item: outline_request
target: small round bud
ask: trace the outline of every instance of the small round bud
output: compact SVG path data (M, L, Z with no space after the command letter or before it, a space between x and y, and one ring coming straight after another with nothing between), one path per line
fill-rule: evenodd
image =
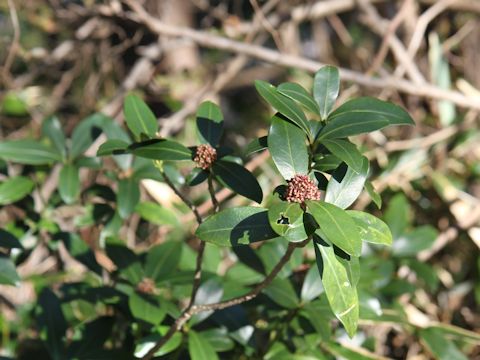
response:
M286 201L291 202L303 203L307 200L320 200L321 195L320 191L313 181L306 175L295 175L293 178L287 181L287 188L284 197Z
M149 294L154 294L156 289L155 283L153 279L146 277L142 279L138 285L137 284L136 290L142 293Z
M193 160L197 163L198 167L199 167L205 170L210 168L215 160L217 159L217 154L216 149L207 144L202 144L197 147L195 155Z

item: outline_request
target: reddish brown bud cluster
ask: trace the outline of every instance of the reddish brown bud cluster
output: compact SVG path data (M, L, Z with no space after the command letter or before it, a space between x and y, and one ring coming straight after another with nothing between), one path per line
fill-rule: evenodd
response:
M205 170L209 168L210 168L213 163L217 158L217 154L216 149L207 144L202 144L197 147L195 156L193 160L197 163L199 167Z
M307 200L320 200L320 191L312 180L306 175L295 175L293 178L287 181L288 185L284 196L286 201L291 202L303 203Z
M146 277L141 280L141 281L137 286L136 288L139 292L147 294L154 294L156 289L154 280L150 278Z

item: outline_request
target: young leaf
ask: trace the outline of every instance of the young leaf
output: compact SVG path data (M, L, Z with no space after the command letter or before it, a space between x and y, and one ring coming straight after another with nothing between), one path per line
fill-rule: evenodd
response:
M213 173L217 179L225 186L229 188L233 191L258 203L261 203L263 198L263 192L255 177L246 169L242 166L232 162L226 161L217 161L213 164L212 169Z
M0 184L0 205L6 205L17 201L23 198L31 192L34 186L34 182L27 177L19 176L15 176L17 177L10 178Z
M329 139L342 138L363 133L375 131L391 125L414 125L414 122L408 113L400 107L391 103L368 97L360 97L346 102L329 115L328 122L319 134L318 139Z
M197 127L199 134L202 143L208 143L214 147L217 147L223 131L223 115L220 108L215 104L209 101L201 103L197 111L196 117L196 121Z
M247 245L254 242L278 238L278 236L270 226L266 209L258 207L239 207L226 209L206 219L198 228L195 234L201 240L223 246L230 246Z
M315 73L314 79L313 94L320 110L319 112L322 120L325 120L328 116L334 105L339 92L340 82L338 69L333 66L324 66Z
M119 216L124 219L128 217L132 213L136 206L140 198L139 183L133 179L127 178L128 179L123 179L118 182L117 203L117 208Z
M80 191L80 185L79 170L76 166L71 164L66 164L68 165L64 165L60 172L59 179L59 193L62 199L66 204L70 204L74 202L77 198Z
M16 271L15 265L9 258L5 256L0 254L0 284L3 284L17 286L19 285L21 280Z
M278 92L276 88L272 85L264 81L257 80L255 82L255 86L260 95L274 108L302 129L309 138L311 138L310 127L308 121L305 116L302 110L298 107L294 101Z
M218 360L218 356L211 345L204 339L201 334L195 331L191 330L188 334L188 347L190 358L192 360Z
M357 257L361 255L362 244L357 227L353 219L343 210L335 205L324 202L316 201L306 201L308 212L313 215L314 218L320 227L321 231L325 234L326 238L348 254Z
M375 189L370 181L366 181L364 186L373 202L374 202L378 209L381 209L382 205L382 199L380 195Z
M341 180L337 179L343 174L342 166L334 172L328 184L325 197L325 201L344 209L349 207L358 197L361 193L369 171L369 161L362 156L363 164L362 170L358 173L349 167Z
M49 138L53 146L64 159L66 156L66 142L65 135L61 126L60 122L56 116L51 116L45 120L42 124L42 133Z
M392 198L389 203L388 208L385 213L384 218L390 229L394 238L396 238L403 234L408 226L412 219L412 211L407 199L401 192Z
M273 160L277 168L283 177L288 180L299 174L307 174L308 170L309 158L305 135L303 131L299 128L285 119L281 118L278 114L272 117L268 138L268 147Z
M135 155L141 157L158 160L168 160L173 161L188 160L192 160L192 151L184 146L174 141L162 139L153 139L147 141L130 145L128 149Z
M286 82L288 83L283 83L278 86L277 90L282 94L298 102L305 108L314 114L319 114L319 109L317 104L310 94L300 84L295 83Z
M351 168L357 173L361 173L363 165L363 155L359 151L355 145L351 143L347 140L337 139L325 139L320 142L332 153L332 154L343 161Z
M182 244L177 241L169 241L150 249L147 254L145 265L145 275L150 278L156 281L166 280L168 275L174 272L179 261L182 251Z
M119 155L128 153L127 147L130 145L126 142L122 140L114 139L110 139L112 140L108 140L100 146L98 150L96 155L98 156L115 155Z
M308 236L304 223L304 213L300 206L300 204L296 203L280 202L270 207L268 211L268 216L271 227L275 232L289 241L294 242L304 241Z
M346 212L353 218L359 229L361 239L366 242L385 245L392 245L392 235L387 225L382 221L376 217L370 214L360 211L350 210Z
M149 107L141 98L133 94L125 96L124 111L125 120L129 129L137 140L141 140L141 135L143 134L151 138L155 137L157 129L157 119Z
M0 142L0 158L22 164L37 165L51 164L52 163L61 161L61 155L55 150L39 142L31 140L12 140L10 141L4 141Z
M133 292L129 297L128 302L130 310L135 318L142 320L151 324L156 325L160 323L164 318L166 314L165 310L163 310L157 300L151 296L150 296L136 292Z
M318 269L312 266L307 273L303 282L301 293L301 298L303 302L308 302L312 301L318 297L318 296L324 292L323 284L322 283Z
M316 239L314 242L317 264L328 301L335 315L344 326L349 336L352 338L356 331L358 323L359 313L358 297L356 289L350 282L347 272L343 265L338 261L332 247L327 244L320 239Z

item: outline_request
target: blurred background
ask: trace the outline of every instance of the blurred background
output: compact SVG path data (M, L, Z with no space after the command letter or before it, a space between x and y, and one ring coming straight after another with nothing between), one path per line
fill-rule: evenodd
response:
M47 0L0 0L0 139L38 138L43 120L55 113L68 137L79 121L98 111L123 124L122 105L124 95L132 90L141 95L159 118L162 136L174 136L189 144L195 144L194 114L199 103L208 99L220 104L225 116L226 134L222 142L239 151L245 148L252 138L266 135L271 112L252 87L256 78L277 84L289 80L311 88L313 72L325 63L339 66L342 79L339 103L353 97L369 95L394 102L406 108L417 123L415 127L390 129L353 139L371 160L373 185L384 201L379 211L368 196L361 196L353 208L367 209L388 222L395 238L393 248L365 254L362 276L366 288L375 287L375 296L363 298L373 302L361 323L365 331L349 342L357 357L343 354L332 345L331 350L335 357L362 358L361 348L373 355L402 359L480 359L480 257L480 2L459 0L335 0L313 1L291 0L147 0L143 1ZM72 273L57 270L51 251L19 263L18 272L24 280L19 288L0 286L0 320L3 355L10 355L22 340L32 336L31 311L40 287L70 278ZM137 213L120 228L119 234L132 247L144 248L172 231L161 226L153 230ZM264 158L246 161L257 174L266 194L281 182L273 164ZM141 198L157 200L168 208L178 200L159 183L143 180ZM1 208L0 223L3 228L22 217L20 209ZM73 214L48 214L49 222L73 225L80 203ZM205 200L203 188L191 190L191 195L200 205ZM83 177L82 189L95 181L91 172ZM390 309L378 317L377 298ZM75 222L83 238L95 238L83 228ZM54 194L57 184L53 181L47 194ZM75 268L75 278L81 277L83 268ZM223 263L220 251L217 265ZM95 154L95 143L88 151Z

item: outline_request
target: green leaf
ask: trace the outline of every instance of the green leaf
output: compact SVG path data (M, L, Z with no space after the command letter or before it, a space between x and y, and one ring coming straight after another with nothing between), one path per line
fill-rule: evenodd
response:
M343 161L351 168L357 173L361 173L363 166L364 162L364 158L355 145L351 143L347 140L339 139L325 139L320 142L332 153L332 154Z
M303 131L293 124L282 118L277 113L272 119L268 137L268 147L273 160L277 168L283 177L288 180L299 174L308 174L309 158L305 135Z
M218 356L211 345L205 340L201 334L192 330L188 332L188 347L190 358L192 360L218 360Z
M248 145L245 151L245 156L248 156L254 153L267 149L268 145L267 138L267 136L262 136L264 137L257 138L251 141Z
M392 247L393 254L396 256L416 256L419 252L423 250L428 249L432 246L436 239L438 235L438 231L434 227L429 225L426 225L415 228L413 231L400 235L399 237L395 237Z
M9 141L4 141L0 142L0 158L17 163L33 165L43 165L61 161L61 155L55 150L39 142L31 140L13 140Z
M186 183L187 182L189 186L196 186L202 183L208 179L210 173L207 171L200 168L194 168L191 173L190 173L186 179Z
M268 216L271 227L275 232L289 241L294 242L299 242L305 240L308 236L304 223L304 212L298 203L280 202L270 207L268 211Z
M327 123L320 133L317 139L328 139L343 138L363 133L375 131L391 125L414 125L414 122L408 113L400 107L391 103L368 97L360 97L346 102L329 115Z
M224 161L215 161L212 167L212 171L216 178L218 180L225 186L229 188L233 191L258 203L261 203L263 198L263 192L255 177L246 169L242 166L232 162Z
M0 205L6 205L17 201L23 198L31 192L34 186L34 182L27 177L19 176L15 176L17 177L10 178L0 184Z
M468 358L464 355L461 352L455 345L452 341L448 340L438 329L428 328L426 329L420 330L419 334L423 344L425 345L429 352L433 355L435 359L442 360L467 360Z
M170 210L155 203L146 201L148 202L141 202L136 206L135 211L144 219L154 224L159 225L170 225L175 226L179 224L179 222L175 214Z
M12 285L15 286L19 285L21 280L16 271L15 265L9 258L5 256L0 254L0 284Z
M150 335L138 341L135 350L134 354L136 358L141 358L147 354L155 345L167 332L169 328L168 326L160 326L157 327L159 334ZM173 351L178 348L181 344L182 340L182 333L177 332L153 355L157 357L165 355Z
M150 278L154 279L156 281L166 280L169 274L175 272L177 264L179 263L182 251L182 244L177 241L169 241L150 249L147 254L145 265L145 275Z
M23 249L23 247L19 240L18 240L16 236L6 230L0 229L0 248L12 249L15 248L19 249Z
M201 240L223 246L230 246L247 245L255 242L277 238L278 236L270 226L266 209L258 207L239 207L226 209L206 219L198 228L195 234Z
M319 114L319 109L317 104L314 99L300 84L287 82L280 84L277 88L278 92L298 102L305 108L311 112L315 114Z
M328 155L324 155L318 156L319 155L314 156L314 160L315 162L313 168L314 169L319 171L324 172L336 169L342 162L342 160L337 157L336 156L331 154L326 154Z
M333 247L318 239L314 243L317 263L325 292L330 305L335 315L344 326L349 336L353 337L356 331L358 323L359 311L358 297L356 289L350 282L346 269L337 259L334 252Z
M139 319L149 323L155 325L159 324L164 318L166 314L165 310L163 310L158 302L154 297L134 291L129 297L128 304L133 316L137 319Z
M44 288L39 297L38 301L39 309L37 317L37 323L41 334L52 360L62 360L67 358L65 352L65 344L63 340L67 329L67 324L62 310L61 303L57 296L48 288Z
M321 231L325 234L326 238L348 254L357 257L361 255L362 244L357 227L353 219L343 210L335 205L324 202L316 201L306 201L308 212L312 214L314 218L320 227Z
M133 251L129 249L125 246L120 244L111 242L111 238L109 238L106 245L106 250L107 256L111 259L118 269L122 277L130 281L131 284L136 285L145 277L145 275L142 267L141 267L139 259Z
M162 139L153 139L147 141L130 145L128 149L133 152L134 155L150 159L161 160L179 161L182 160L192 160L192 151L186 147L174 141Z
M155 137L157 130L157 119L149 107L141 98L133 94L125 96L124 107L124 116L128 127L138 141L141 137L142 133L143 134L151 138Z
M228 331L224 328L217 327L206 331L201 332L202 337L211 345L216 352L223 352L232 350L235 346L234 341L228 337Z
M214 147L217 147L223 132L223 115L220 108L215 104L209 101L201 103L197 111L196 118L196 123L200 138L202 143L208 143Z
M101 113L96 113L82 120L75 128L72 133L71 141L70 158L72 159L76 158L84 153L91 145L102 132L102 129L105 122L111 120L107 116Z
M122 140L114 139L110 139L112 140L108 140L100 146L98 150L96 155L99 156L116 155L120 155L128 153L127 147L130 145L126 142Z
M53 146L62 157L62 158L66 158L66 142L65 135L61 126L59 119L55 116L51 116L45 120L42 124L42 134L48 137L51 142Z
M334 172L328 183L325 197L325 201L344 209L348 208L358 197L361 193L369 171L369 163L367 159L363 157L363 166L360 173L355 172L352 168L348 168L343 178L339 179L343 173L342 166Z
M134 210L136 206L139 201L140 197L139 183L130 177L125 179L119 180L118 184L117 201L117 210L119 215L124 219L128 217Z
M360 236L362 240L370 243L386 245L392 245L392 235L388 226L382 221L376 217L370 214L360 211L350 210L346 212L354 219L354 220L359 229Z
M396 238L406 231L406 229L412 219L412 211L407 199L401 192L392 198L389 202L387 210L384 217L386 222L390 229L394 238Z
M309 138L311 138L310 127L308 121L303 112L296 104L294 101L278 92L276 88L272 85L264 81L256 80L255 82L255 86L260 95L274 108L302 129Z
M303 302L311 302L324 292L323 284L322 283L318 269L312 266L307 273L304 280L301 291L301 298Z
M322 120L325 120L328 116L332 109L338 96L340 84L339 73L337 68L333 66L324 66L315 73L314 79L313 94L320 110L319 113Z
M298 307L299 301L296 293L291 283L288 279L275 278L270 285L266 287L263 291L269 298L279 305L286 308L290 309L294 309Z
M375 189L370 181L366 181L364 186L373 202L374 202L378 209L381 209L382 205L382 199L380 195Z
M66 204L70 204L74 202L77 198L80 191L80 186L79 169L74 165L68 164L64 165L60 172L59 179L59 193L62 199Z

